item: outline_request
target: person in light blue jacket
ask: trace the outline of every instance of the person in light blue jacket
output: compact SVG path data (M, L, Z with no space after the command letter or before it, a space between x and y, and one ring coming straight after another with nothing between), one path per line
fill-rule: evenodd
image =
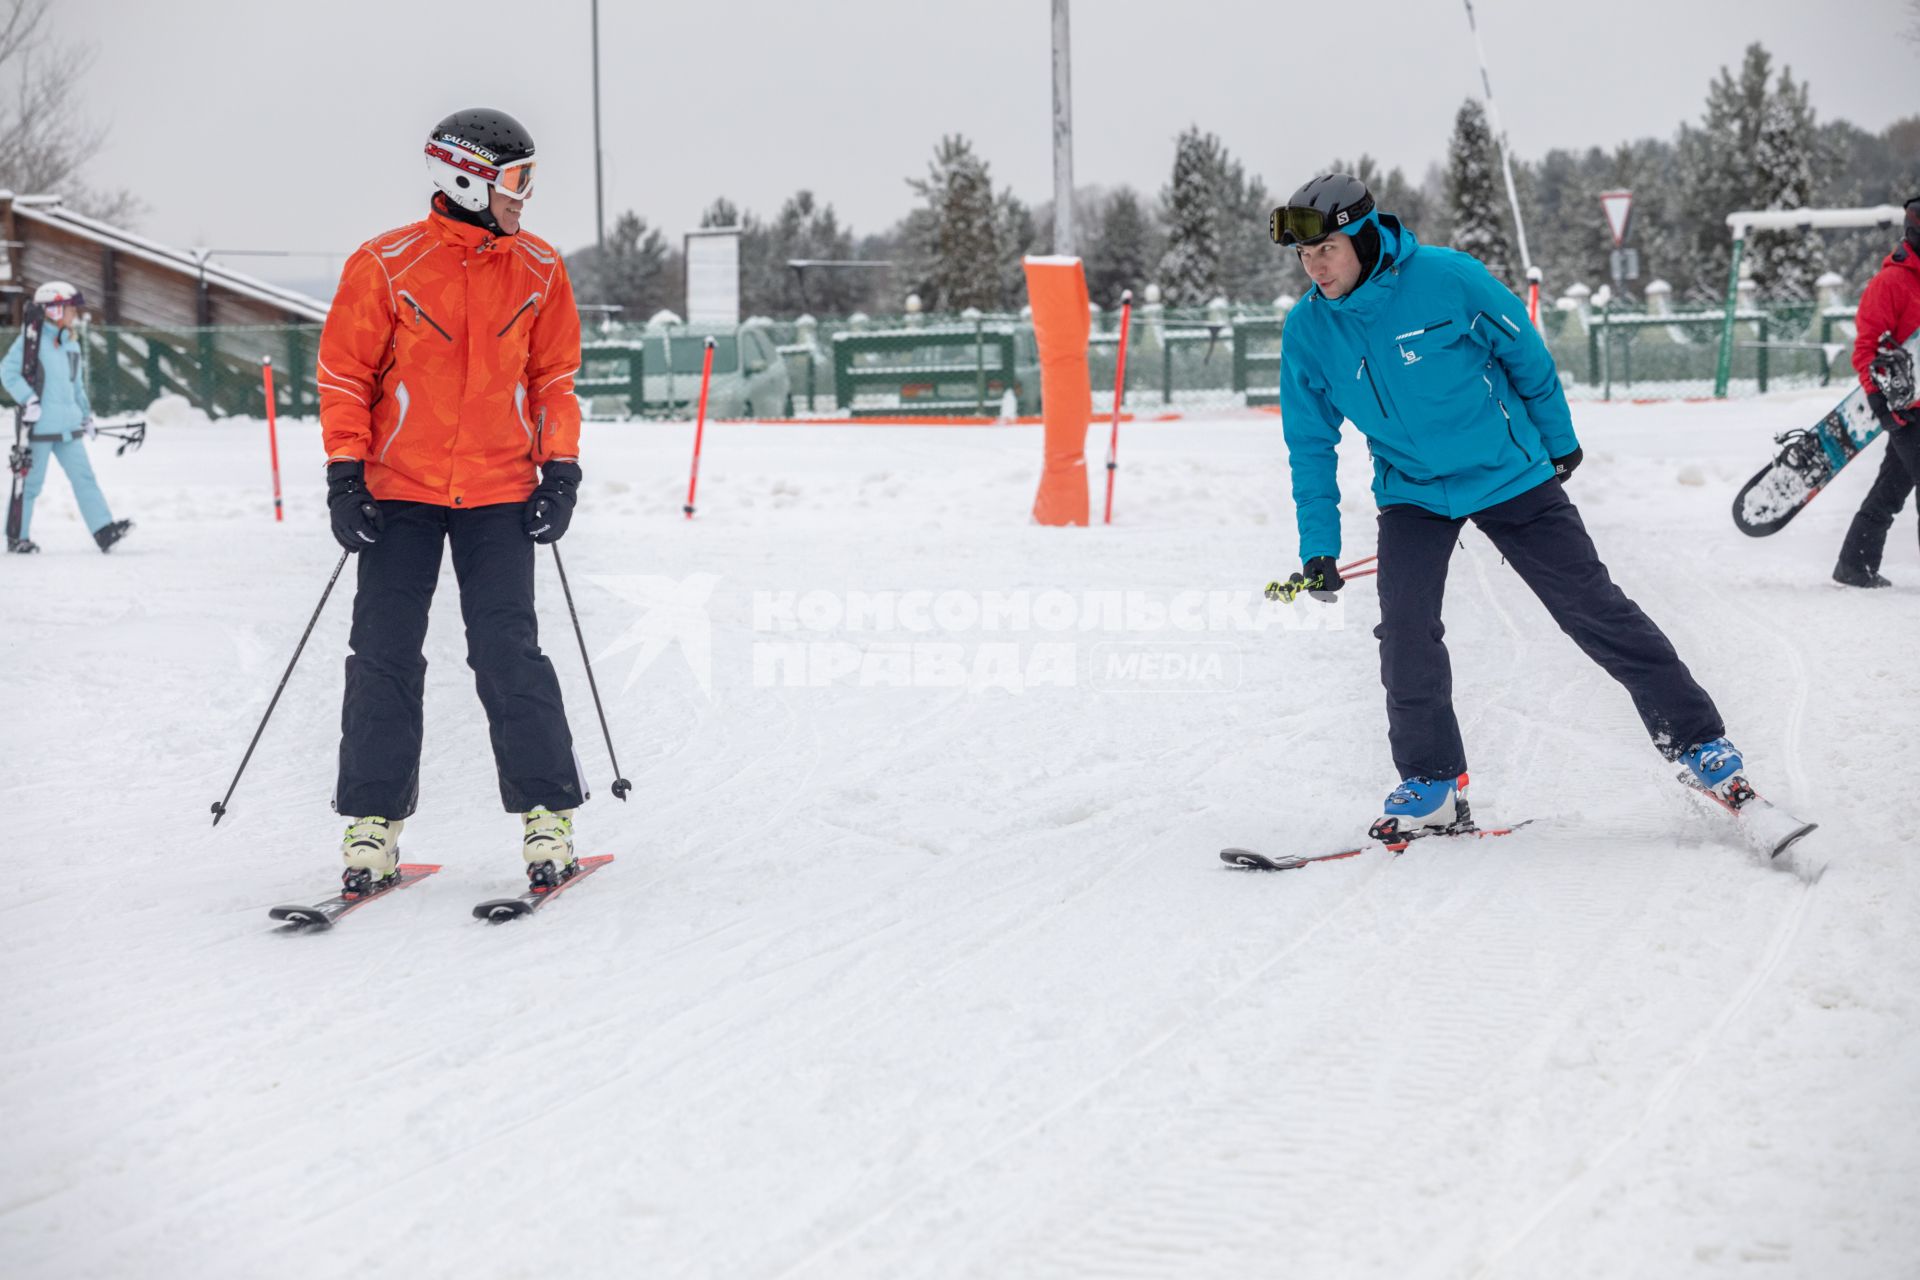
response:
M1378 210L1363 182L1332 173L1313 179L1272 215L1272 239L1295 250L1315 286L1291 312L1283 333L1280 392L1303 570L1268 590L1278 598L1302 590L1327 600L1343 587L1336 447L1344 420L1363 434L1373 463L1382 680L1386 690L1391 750L1400 777L1371 833L1389 844L1422 835L1471 831L1466 754L1452 704L1451 670L1440 616L1448 562L1465 520L1473 520L1576 644L1626 687L1656 747L1732 808L1753 796L1719 713L1657 626L1612 582L1563 487L1583 457L1552 357L1515 296L1469 254L1422 244L1396 217Z
M82 516L101 551L106 552L130 530L132 521L114 521L90 465L84 441L93 435L93 417L85 389L83 348L75 324L86 304L78 289L69 284L54 282L40 286L27 313L28 330L17 336L0 362L0 383L19 407L16 411L31 445L30 466L20 498L17 529L9 511L7 551L28 554L41 550L29 537L33 507L45 483L50 459L58 459L74 491ZM37 348L29 352L29 331L37 337Z

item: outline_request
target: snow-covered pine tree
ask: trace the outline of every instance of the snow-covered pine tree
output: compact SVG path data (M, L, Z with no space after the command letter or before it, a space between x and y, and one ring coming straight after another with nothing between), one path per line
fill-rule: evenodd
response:
M1131 288L1138 298L1153 275L1158 258L1152 221L1138 194L1128 186L1116 189L1099 207L1086 259L1091 300L1109 308L1119 305L1121 294Z
M909 186L924 199L926 218L912 222L915 289L931 311L953 312L972 307L990 311L1001 305L1002 286L999 235L1000 213L996 206L988 167L962 135L950 135L939 142L926 179L909 179Z
M1507 228L1510 216L1504 192L1496 175L1499 161L1483 107L1477 100L1467 99L1459 110L1449 150L1446 189L1452 224L1451 246L1475 257L1500 281L1512 288L1519 275L1518 260Z
M787 264L795 259L849 260L855 256L852 233L840 226L832 205L820 206L810 190L801 190L787 200L765 230L768 247L759 271L749 277L750 313L789 318L809 309L816 315L841 316L859 309L867 281L862 278L866 274L840 269L818 269L809 272L804 300L794 271Z
M1218 200L1221 294L1236 302L1270 301L1279 291L1287 262L1272 243L1268 227L1272 203L1262 179L1248 175L1242 164L1220 145L1214 154Z
M1685 228L1684 280L1673 281L1688 300L1713 304L1725 296L1731 252L1731 235L1724 218L1733 211L1756 208L1764 190L1754 164L1766 111L1772 59L1761 44L1748 45L1738 77L1724 66L1709 88L1701 123L1682 126L1680 140L1681 211Z
M1194 126L1179 134L1171 180L1160 196L1167 244L1161 264L1160 282L1166 302L1174 306L1203 306L1220 292L1222 284L1220 235L1221 201L1218 187L1220 146L1217 139Z
M715 199L701 215L699 226L703 229L710 228L742 225L742 215L737 205L727 197L721 196Z
M1041 236L1031 209L1014 195L1010 188L1002 191L995 202L996 238L999 248L999 296L995 309L1017 311L1025 302L1026 288L1023 258L1040 248ZM1049 227L1044 247L1051 248L1051 231Z
M580 302L616 304L622 308L619 318L629 323L642 323L659 309L679 306L681 289L680 255L669 246L662 235L631 210L619 215L609 229L605 249L592 244L567 256L568 271Z
M1796 86L1785 66L1767 99L1754 160L1763 198L1752 207L1770 210L1805 208L1812 204L1815 187L1814 158L1817 131L1805 81ZM1814 298L1814 284L1822 270L1819 237L1800 231L1755 232L1749 243L1755 281L1764 299L1786 302L1808 302Z

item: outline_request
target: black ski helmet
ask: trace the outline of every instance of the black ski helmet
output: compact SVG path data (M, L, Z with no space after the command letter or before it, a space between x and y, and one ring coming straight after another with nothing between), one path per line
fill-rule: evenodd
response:
M1373 197L1363 182L1350 174L1332 173L1317 177L1300 187L1283 206L1273 210L1270 221L1270 235L1275 243L1291 246L1316 244L1338 230L1352 236L1375 207Z
M1909 248L1916 253L1920 253L1920 194L1905 202L1904 239Z
M1381 257L1381 241L1375 202L1366 185L1353 174L1331 173L1316 177L1298 189L1285 205L1273 210L1270 221L1270 234L1274 242L1296 248L1317 244L1338 231L1351 239L1361 267L1360 281L1364 283L1373 276Z
M448 213L497 233L501 231L489 210L492 190L497 187L522 200L531 193L535 150L531 136L522 124L504 112L484 107L458 111L442 120L430 133L425 149L427 167L432 184L447 198Z

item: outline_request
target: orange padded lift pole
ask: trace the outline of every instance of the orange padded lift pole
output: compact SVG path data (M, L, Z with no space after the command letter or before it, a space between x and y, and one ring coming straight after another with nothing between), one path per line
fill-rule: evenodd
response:
M1024 264L1041 369L1045 451L1043 471L1033 510L1034 520L1043 525L1088 525L1089 499L1084 443L1091 419L1091 386L1088 346L1090 328L1089 295L1081 260L1076 257L1027 257Z

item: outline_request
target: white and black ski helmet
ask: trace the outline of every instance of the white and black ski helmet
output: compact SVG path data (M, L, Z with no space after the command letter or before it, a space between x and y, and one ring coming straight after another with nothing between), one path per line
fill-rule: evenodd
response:
M33 302L43 308L49 305L70 305L76 307L85 307L85 300L79 288L67 282L52 281L39 286L34 293Z
M495 186L517 199L527 199L532 189L535 147L528 131L510 115L494 109L479 108L460 111L446 117L431 132L425 148L427 168L434 186L458 207L479 215L489 210L491 191Z

